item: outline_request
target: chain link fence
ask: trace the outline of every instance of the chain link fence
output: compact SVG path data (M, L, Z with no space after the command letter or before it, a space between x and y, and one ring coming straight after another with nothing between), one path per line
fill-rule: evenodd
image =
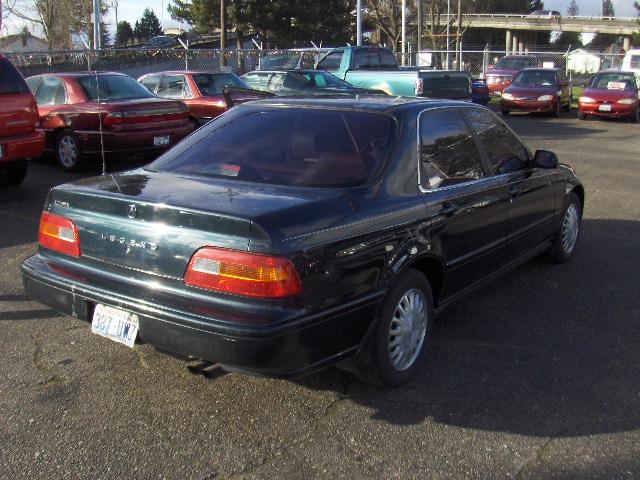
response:
M71 51L5 54L19 68L25 77L37 74L90 71L114 71L124 73L136 78L149 73L172 70L230 71L240 75L256 69L272 69L312 68L330 50L325 48L263 50L255 49L233 50L203 49L140 49L103 50L99 52ZM469 71L474 78L482 78L496 62L506 54L504 50L464 50L457 56L455 51L433 50L405 53L403 62L402 53L397 54L399 64L429 68L461 70ZM619 68L622 62L623 55L578 50L571 52L531 51L519 55L536 57L536 65L560 68L577 84L585 83L593 73L606 68Z
M258 69L312 68L329 49L260 50L256 49L236 50L201 49L182 50L174 49L119 49L115 50L104 50L97 53L88 51L60 51L5 54L25 77L40 74L91 71L115 71L137 78L145 74L163 71L174 70L230 71L239 75Z

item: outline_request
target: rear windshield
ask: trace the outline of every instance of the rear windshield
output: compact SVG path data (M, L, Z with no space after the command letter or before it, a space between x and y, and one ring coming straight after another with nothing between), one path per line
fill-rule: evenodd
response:
M234 74L194 74L193 79L197 86L203 96L220 95L223 93L223 89L227 87L250 88L249 86Z
M28 94L30 91L21 75L13 65L5 58L0 58L0 95L9 94Z
M616 72L611 72L609 73L605 73L594 76L588 86L592 88L616 90L619 89L635 89L636 85L634 76L629 74L623 74Z
M390 118L380 114L343 111L316 110L299 108L286 110L270 109L250 112L227 121L224 116L208 125L214 130L198 142L185 148L178 148L169 152L147 167L152 170L207 177L228 177L251 182L284 185L319 187L340 187L353 186L363 183L383 160L393 137L394 123Z
M536 87L543 86L552 86L556 85L556 73L552 71L530 70L521 72L513 79L513 84Z
M113 100L121 100L141 98L151 98L155 96L139 83L131 77L119 75L99 75L97 76L91 76L81 77L78 82L89 100L102 100L106 101Z
M535 66L540 62L535 58L510 58L504 57L499 59L495 66L496 69L519 70L529 67Z

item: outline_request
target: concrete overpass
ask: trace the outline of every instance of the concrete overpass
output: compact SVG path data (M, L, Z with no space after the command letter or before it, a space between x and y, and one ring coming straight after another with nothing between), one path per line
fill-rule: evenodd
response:
M640 31L640 25L637 18L568 16L544 16L501 14L463 14L462 19L463 28L489 28L506 30L506 52L525 52L533 38L532 32L543 31L577 32L582 33L601 33L619 35L624 37L624 49L628 50L631 45L631 35ZM451 15L451 21L454 28L457 20L457 15ZM440 16L440 22L446 22L448 15ZM428 15L425 20L429 20Z

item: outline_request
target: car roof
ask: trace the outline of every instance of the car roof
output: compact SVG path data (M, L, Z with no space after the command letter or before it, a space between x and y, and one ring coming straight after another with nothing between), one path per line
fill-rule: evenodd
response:
M226 75L231 74L236 75L232 72L217 72L202 70L203 71L193 70L166 70L168 71L151 72L143 75L139 78L149 75L161 75L165 74L176 75L180 74L185 75L199 75L203 74L210 75Z
M34 75L28 78L33 78L47 76L56 76L66 78L76 78L99 75L97 76L110 75L123 76L127 77L128 75L119 72L103 71L98 72L66 72L56 73L56 72Z
M413 106L424 106L424 108L434 108L446 106L470 106L468 102L449 100L430 99L415 97L368 95L360 95L347 97L326 95L328 96L300 97L273 97L249 102L238 105L239 108L250 108L259 106L280 107L319 108L377 112L389 112Z
M557 68L553 68L533 67L529 67L521 70L522 71L545 71L558 72L561 70Z

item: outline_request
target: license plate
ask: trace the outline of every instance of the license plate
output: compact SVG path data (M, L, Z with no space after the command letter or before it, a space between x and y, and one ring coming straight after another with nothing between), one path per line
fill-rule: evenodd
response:
M97 304L94 310L91 329L93 333L97 334L126 345L129 347L133 347L137 335L139 324L137 315L112 307L101 304Z
M604 104L599 106L599 111L606 112L611 112L612 110L612 105L606 104Z
M170 142L170 138L167 134L167 136L158 136L154 137L154 146L161 146L168 145Z

